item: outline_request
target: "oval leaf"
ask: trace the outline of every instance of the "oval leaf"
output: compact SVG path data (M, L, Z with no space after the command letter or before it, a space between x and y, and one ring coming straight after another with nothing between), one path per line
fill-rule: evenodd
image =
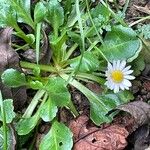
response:
M67 105L71 97L69 92L65 84L65 80L61 79L63 78L57 77L52 77L54 78L49 78L48 82L45 87L45 90L49 93L50 99L54 102L56 106L63 106Z
M139 39L138 39L136 34L132 29L128 27L124 27L120 25L113 27L111 32L108 32L104 40L104 45L100 47L101 50L108 60L112 62L114 60L128 60L128 59L133 57L136 53L136 56L138 51L138 54L141 50L141 43Z
M49 99L48 100L41 108L40 117L46 122L50 121L55 117L58 110L57 107L54 102Z
M14 118L15 118L15 114L14 110L13 101L12 99L7 99L3 101L3 104L6 117L6 123L11 123ZM0 120L2 121L3 120L1 114L2 114L0 109Z
M40 148L38 149L43 150L71 150L71 149L73 145L72 134L69 128L67 128L64 124L60 123L59 124L56 120L56 122L54 122L50 130L47 135L43 138L40 144Z
M26 85L26 81L25 74L21 73L18 71L14 69L8 69L6 70L5 70L1 76L2 82L8 86L13 87L17 87Z

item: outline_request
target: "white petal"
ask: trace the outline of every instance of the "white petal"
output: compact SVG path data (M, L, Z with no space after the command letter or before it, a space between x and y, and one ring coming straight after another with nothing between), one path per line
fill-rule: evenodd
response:
M117 69L116 68L117 63L114 59L113 64L113 70Z
M109 71L113 70L113 67L111 63L108 63L108 69Z
M114 89L114 93L118 93L119 91L119 87L116 83Z
M122 70L124 73L128 71L131 67L132 66L128 66Z
M126 61L124 59L120 64L120 70L124 69L126 65Z
M120 61L119 59L116 63L116 70L119 70L120 68Z
M124 79L123 82L123 84L129 87L133 86L132 85L130 81L126 79Z
M136 78L133 76L129 75L125 75L124 78L130 80L134 80Z
M125 89L124 85L121 83L120 85L120 89L123 90Z
M124 71L124 74L127 75L133 73L133 70L127 70L129 71Z

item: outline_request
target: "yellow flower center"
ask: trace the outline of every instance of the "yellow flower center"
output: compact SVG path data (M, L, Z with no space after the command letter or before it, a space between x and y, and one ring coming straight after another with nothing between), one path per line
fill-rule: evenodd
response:
M111 77L114 82L119 83L123 81L123 75L122 71L118 70L116 70L111 73Z

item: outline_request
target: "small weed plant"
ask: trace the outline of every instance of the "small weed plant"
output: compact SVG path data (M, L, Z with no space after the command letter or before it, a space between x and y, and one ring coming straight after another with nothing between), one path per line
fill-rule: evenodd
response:
M24 86L29 89L33 89L36 93L23 114L19 115L14 112L13 107L13 100L9 99L3 100L0 94L0 101L1 113L0 118L4 125L0 128L1 140L2 143L1 148L8 149L11 147L13 133L16 132L19 138L20 142L18 147L20 148L29 137L36 131L41 121L48 122L51 126L47 134L42 139L39 146L39 150L71 150L73 145L72 134L68 127L59 121L57 115L60 108L65 107L70 110L74 117L78 116L79 114L71 99L71 95L69 90L69 86L73 86L88 98L90 105L90 119L97 125L104 123L111 122L116 113L108 113L119 105L127 102L133 99L132 93L128 90L131 85L129 80L135 78L129 74L137 75L132 70L139 73L140 69L138 65L139 54L142 48L142 43L137 34L122 18L125 12L123 8L123 12L115 13L105 1L94 2L89 0L52 0L40 1L31 5L31 0L1 0L0 3L1 10L0 27L10 27L14 29L13 34L16 39L20 39L21 44L13 42L12 45L17 52L22 51L26 52L29 49L33 49L35 54L35 61L24 59L26 61L20 61L20 65L22 69L30 70L30 73L24 73L12 68L6 69L1 76L2 82L6 85L13 88ZM85 85L86 82L98 83L102 88L102 92L98 94L91 91ZM39 56L44 52L48 58L47 63L42 63ZM45 40L45 35L47 38L48 52L40 47ZM125 67L128 62L131 66L131 63L137 65L137 67L132 66L131 71L129 67ZM9 126L11 122L15 127L14 132ZM30 149L32 149L34 144L31 144ZM121 71L126 68L126 72Z

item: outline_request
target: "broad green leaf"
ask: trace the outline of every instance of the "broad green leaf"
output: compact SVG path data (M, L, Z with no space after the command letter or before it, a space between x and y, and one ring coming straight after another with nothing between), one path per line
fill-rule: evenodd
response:
M112 121L113 117L113 115L108 115L109 112L114 109L118 106L120 105L128 102L134 98L132 94L128 91L122 91L116 94L107 94L100 96L98 96L97 101L93 100L90 100L90 116L93 122L97 125L99 125L105 122L109 122ZM104 111L101 106L101 102L103 102L105 106L106 111L105 109Z
M13 150L15 148L16 144L16 140L15 137L16 139L15 135L16 136L12 127L10 126L5 128L7 128L7 150ZM4 138L3 129L1 126L0 131L0 149L3 150L4 150L3 143L4 145Z
M58 29L64 22L64 12L63 8L57 0L49 0L49 1L46 7L47 7L47 12L48 10L47 14L46 19L52 26L56 35L58 34Z
M6 123L11 123L14 118L15 118L15 114L14 110L13 101L12 99L7 99L3 101L4 113L5 111L6 119ZM0 109L0 119L2 122L3 117L2 119L1 113L2 114Z
M37 124L37 123L39 119L39 114L35 114L34 116L28 118L24 118L20 120L17 124L16 130L17 130L18 135L25 135L29 133L31 132L29 131L32 131Z
M25 74L21 73L20 72L16 70L11 68L12 69L9 69L5 70L1 76L2 82L8 86L13 87L17 87L26 85L26 81Z
M35 26L31 16L30 7L30 2L31 4L30 0L10 0L11 4L11 6L15 11L17 15L17 18L18 22L22 22L27 24L30 25L34 30L35 28Z
M50 99L54 102L56 106L63 106L67 105L71 97L69 92L65 84L65 80L61 79L63 78L57 77L51 77L53 78L49 78L48 82L45 87L45 89L48 93L50 97Z
M104 41L104 46L103 44L100 48L101 50L108 60L112 62L114 60L127 60L133 57L138 51L138 54L141 50L141 41L138 39L136 34L131 28L127 27L123 27L122 25L117 25L119 26L114 26L112 29L112 31L107 33L105 38Z
M104 20L100 20L104 22L105 22L109 20L111 14L109 10L103 5L102 4L98 4L96 7L91 9L91 14L92 18L96 18L100 15L103 16Z
M50 121L55 117L58 110L57 107L54 102L49 99L48 99L46 103L45 101L45 103L41 108L40 116L45 122L49 122Z
M73 143L72 136L73 136L69 128L68 128L63 124L56 121L55 121L52 126L50 130L47 134L42 140L40 144L40 145L39 149L42 150L71 150L73 145Z
M47 12L46 8L42 2L38 2L35 7L34 12L34 21L37 23L41 22L44 18L46 14L46 10Z
M15 17L16 13L15 12L12 8L10 4L10 1L5 0L1 0L0 3L0 11L1 9L0 13L0 17L1 15L0 20L0 27L4 27L11 26L13 23L13 25L17 23L15 22L17 22Z
M91 52L85 52L83 56L82 61L80 66L79 71L84 72L92 72L98 70L99 70L100 62L97 58L97 56L96 56ZM72 68L76 68L79 64L79 61L81 57L80 55L79 57L75 58L72 60L70 65Z

